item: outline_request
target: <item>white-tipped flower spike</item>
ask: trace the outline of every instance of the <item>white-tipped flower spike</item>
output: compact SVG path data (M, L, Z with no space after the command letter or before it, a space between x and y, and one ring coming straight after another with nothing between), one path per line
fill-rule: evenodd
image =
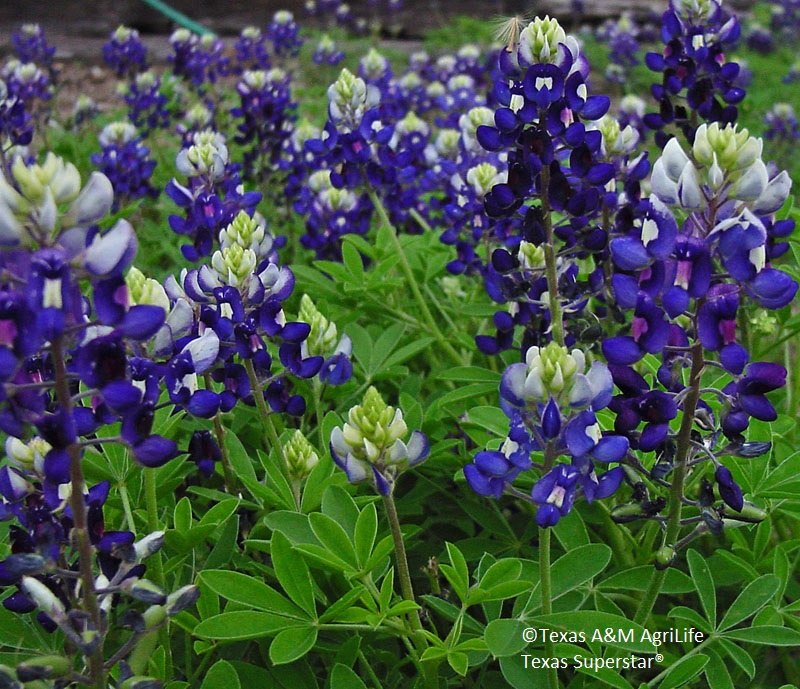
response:
M308 336L301 346L302 354L304 358L311 356L327 356L335 349L338 341L338 333L336 324L328 320L317 308L313 301L306 293L301 298L298 320L311 325L311 330Z
M619 121L609 115L605 115L600 119L589 126L600 131L602 136L601 145L601 152L604 157L615 157L632 153L638 144L640 136L638 132L628 124L625 128L620 128Z
M24 156L13 157L9 176L0 171L0 246L11 247L23 244L27 246L52 235L58 226L65 229L78 225L94 223L106 215L113 200L113 190L107 178L100 173L93 173L86 187L81 192L81 179L76 167L49 152L42 164L26 164ZM59 208L63 208L67 203L72 205L60 216Z
M117 145L120 146L132 140L138 136L138 132L135 126L129 122L125 121L118 121L107 124L103 129L98 137L99 143L103 146Z
M219 179L224 175L225 167L229 160L229 155L224 136L213 130L207 129L193 134L192 145L181 150L176 157L176 166L179 172L187 176L208 175L215 180Z
M387 71L390 65L389 60L372 46L367 53L362 57L359 63L360 70L367 78L375 80L380 79Z
M529 242L521 241L517 257L520 263L520 267L525 270L543 270L545 267L545 252L543 246L538 246Z
M331 434L330 447L334 462L344 470L351 484L371 479L381 496L390 494L396 477L399 473L424 461L430 452L427 438L420 431L414 431L407 443L402 440L408 430L401 410L388 406L375 388L371 386L366 392L362 405L351 408L348 415L348 421L343 428L335 428Z
M481 163L467 171L466 181L473 189L476 195L481 199L485 197L496 184L506 183L508 175L506 170L500 171L490 163Z
M612 398L613 381L607 366L598 362L593 362L587 371L585 355L580 349L570 350L551 341L546 347L532 347L527 350L525 363L513 364L504 373L500 386L501 396L515 406L524 407L530 404L544 404L552 397L560 406L568 405L577 409L589 407L596 410L606 407Z
M6 439L5 446L5 450L8 463L13 466L26 471L32 471L43 476L44 470L44 458L52 448L48 442L39 436L34 437L26 443L14 437L10 436Z
M358 129L366 111L378 105L380 98L379 90L372 86L368 86L363 79L354 75L348 69L343 69L338 79L328 88L329 112L332 121L345 132L350 132Z
M220 231L219 238L221 248L225 249L236 243L240 248L252 250L258 259L266 258L272 250L274 243L274 238L256 218L252 218L242 209L227 227Z
M238 244L231 244L226 247L217 251L213 254L211 263L221 282L237 288L245 285L254 272L258 264L258 259L254 251L244 248Z
M579 46L574 37L568 36L566 32L561 26L557 19L546 16L542 19L538 17L528 24L519 35L518 59L521 65L528 66L536 64L557 64L560 60L559 53L559 45L564 44L576 59L579 54Z
M145 276L145 274L135 267L131 267L126 276L125 280L128 290L128 294L129 306L140 305L147 305L160 306L166 312L170 312L170 301L162 284L156 280Z
M293 480L301 481L307 478L313 469L319 463L319 456L314 448L300 430L296 430L286 446L284 454L287 464L289 475Z
M721 126L717 122L698 126L689 157L675 138L670 139L653 168L651 183L653 194L666 204L680 205L689 210L701 210L712 199L737 201L761 213L775 212L788 196L791 183L787 174L777 175L771 180L761 156L763 147L761 139L751 137L748 131L731 124Z

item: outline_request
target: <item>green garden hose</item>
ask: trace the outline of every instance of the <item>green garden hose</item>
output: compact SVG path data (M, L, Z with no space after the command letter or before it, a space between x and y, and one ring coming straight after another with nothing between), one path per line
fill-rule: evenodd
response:
M160 0L142 0L146 4L164 15L181 26L199 35L213 34L213 32L197 22L194 21L181 12L168 5Z

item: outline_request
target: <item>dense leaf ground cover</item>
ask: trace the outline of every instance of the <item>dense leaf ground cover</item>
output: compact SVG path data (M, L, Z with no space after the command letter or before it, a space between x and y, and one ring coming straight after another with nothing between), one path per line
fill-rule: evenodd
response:
M152 67L135 31L121 28L110 37L103 58L120 80L118 108L98 114L90 98L64 104L47 39L36 26L23 27L14 37L16 56L0 69L0 261L0 423L6 447L0 470L0 687L457 687L788 687L800 685L799 526L797 244L791 182L798 179L797 3L762 6L741 22L716 3L685 0L646 26L627 19L571 34L550 18L508 21L499 44L486 21L465 18L427 38L425 53L379 48L339 3L321 2L306 20L279 12L272 23L228 41L175 31L170 65Z

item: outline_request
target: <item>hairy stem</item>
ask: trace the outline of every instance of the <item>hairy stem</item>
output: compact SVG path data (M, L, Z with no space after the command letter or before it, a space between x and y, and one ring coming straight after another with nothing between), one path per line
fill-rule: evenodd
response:
M98 689L106 689L106 675L103 665L103 622L94 587L93 554L88 531L88 514L84 498L86 485L82 469L82 454L77 439L73 439L67 449L70 460L70 472L71 489L69 501L73 516L73 526L71 534L78 553L82 603L92 625L101 639L96 648L89 657L89 675L94 686ZM67 375L64 344L60 335L51 342L51 348L55 377L55 389L56 397L62 412L66 417L71 418L73 414L73 403L70 393Z
M226 432L221 419L221 412L218 411L213 418L214 430L214 434L221 453L225 489L229 494L234 495L238 484L235 473L233 469L225 440ZM203 376L206 389L212 390L212 382L210 374L206 373Z
M415 598L402 534L398 515L392 493L382 496L393 539L398 573L402 595L405 600L415 602ZM411 611L408 616L408 621L412 632L411 641L421 656L428 645L420 633L424 630L417 611ZM438 663L434 661L421 661L420 665L422 670L424 685L429 689L434 689L438 687L437 667Z
M409 286L423 321L431 333L435 337L440 348L448 354L452 361L458 365L462 365L465 361L440 330L421 292L400 241L383 204L376 192L370 189L368 193L370 198L380 217L382 222L389 231L395 249L400 260L400 266Z
M683 413L677 440L677 446L670 493L670 506L663 543L664 546L672 547L676 544L681 525L682 500L689 463L689 456L692 449L691 434L698 402L700 398L701 388L701 378L705 364L702 344L698 341L692 346L690 354L692 363L686 397L683 403ZM647 589L640 603L633 621L642 625L650 615L666 578L666 568L664 569L654 569Z

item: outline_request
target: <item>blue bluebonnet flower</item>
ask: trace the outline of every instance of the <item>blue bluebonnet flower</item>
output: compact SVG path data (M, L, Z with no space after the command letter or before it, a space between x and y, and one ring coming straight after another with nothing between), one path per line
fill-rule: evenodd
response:
M19 29L12 34L12 45L17 58L23 63L33 63L47 70L51 79L55 79L56 75L53 64L55 53L55 47L48 44L44 31L38 23L25 23Z
M182 149L175 160L179 172L188 178L186 187L173 178L166 186L165 192L180 208L185 209L185 217L169 215L170 228L178 234L187 236L192 242L181 249L187 259L194 260L211 254L220 231L230 224L242 209L252 216L261 197L259 192L244 192L238 167L230 163L228 150L223 136L211 129L194 134L188 146Z
M106 125L98 138L102 148L101 153L91 155L91 162L110 179L113 186L115 196L113 210L117 210L133 200L144 197L156 198L160 192L149 182L157 162L150 157L150 149L142 143L142 139L135 127L127 122L116 122Z
M766 128L764 134L765 138L781 140L789 142L800 138L800 131L796 114L790 104L780 102L774 104L772 108L765 114L764 121Z
M142 42L137 30L121 25L109 37L109 41L102 48L104 61L114 72L119 77L131 80L138 74L147 69L147 50Z
M750 23L745 30L745 43L749 49L762 54L768 54L774 51L776 46L772 32L766 28L757 23Z
M334 41L327 34L323 34L320 38L313 54L312 59L316 64L328 64L334 66L339 64L345 57L345 53L338 49Z
M0 76L4 79L9 96L18 99L24 103L27 110L32 113L38 106L52 98L53 92L52 79L34 63L30 62L24 63L17 60L9 60L0 72Z
M266 45L266 36L256 27L247 25L241 32L234 46L236 53L235 71L240 74L246 70L268 70L271 66L271 61L268 49Z
M600 28L597 33L597 37L606 44L609 50L610 67L616 67L611 73L607 72L607 76L614 77L610 80L624 84L627 75L632 67L640 63L638 52L640 48L638 40L638 29L632 15L626 12L622 14L618 20L608 19Z
M537 523L543 527L553 526L570 511L579 488L588 501L609 496L620 486L624 473L620 467L607 470L598 478L594 466L596 461L604 464L622 462L628 453L629 439L623 435L602 432L594 412L607 407L612 399L612 375L604 364L595 361L587 370L585 354L576 348L570 352L553 342L543 348L533 347L527 350L525 363L511 364L504 373L500 385L501 406L509 417L510 431L500 450L479 452L472 463L464 468L464 475L472 489L480 494L497 498L506 492L523 497L511 484L523 472L536 467L543 473L534 486L529 499L538 506ZM534 464L533 455L543 454L545 464ZM570 457L569 464L555 462L561 454Z
M725 52L735 44L741 33L741 27L736 17L728 15L717 0L671 0L669 9L663 14L661 34L665 47L663 54L647 53L645 62L651 70L663 74L661 83L652 85L652 94L659 103L659 113L649 113L645 119L648 126L657 131L672 122L676 122L691 140L692 128L690 111L696 112L702 121L732 123L736 121L738 114L736 106L745 96L745 90L734 84L739 72L739 64L725 60ZM667 136L659 131L655 137L661 147L666 143ZM685 94L686 106L674 102L677 96Z
M266 179L277 170L280 157L293 128L293 123L296 118L296 103L292 100L289 74L278 67L266 71L245 71L236 87L241 104L230 111L233 116L242 120L237 126L238 133L234 140L245 147L243 173L246 179L255 180Z
M271 43L274 54L280 58L292 57L297 55L303 42L299 35L299 27L295 21L292 13L285 10L280 10L275 13L266 30L266 35Z
M332 385L341 385L350 379L353 371L350 357L352 353L352 342L346 334L339 338L336 324L329 320L321 313L308 295L304 294L301 299L298 317L299 321L308 323L311 327L308 337L301 345L301 355L305 358L316 356L326 357L319 374L319 379L324 383Z
M208 84L215 84L218 78L227 74L229 67L229 60L224 54L225 44L218 38L209 33L200 37L186 29L181 28L176 30L170 37L170 42L173 52L169 57L175 75L187 80L197 88L200 93L205 93Z
M9 95L8 89L4 80L0 79L0 146L3 150L11 146L27 146L33 138L34 127L31 115L26 109L24 102L15 96Z
M427 438L419 431L413 431L407 443L403 439L408 431L402 411L386 404L377 390L371 385L365 394L362 404L352 407L348 413L348 420L343 427L333 428L330 440L330 450L335 463L344 470L350 483L369 481L382 496L391 494L398 475L404 471L421 463L428 457L429 449Z
M138 74L131 80L123 94L123 98L128 107L128 118L139 131L142 137L146 137L152 130L168 128L172 118L167 97L161 92L161 79L151 71L145 71Z

